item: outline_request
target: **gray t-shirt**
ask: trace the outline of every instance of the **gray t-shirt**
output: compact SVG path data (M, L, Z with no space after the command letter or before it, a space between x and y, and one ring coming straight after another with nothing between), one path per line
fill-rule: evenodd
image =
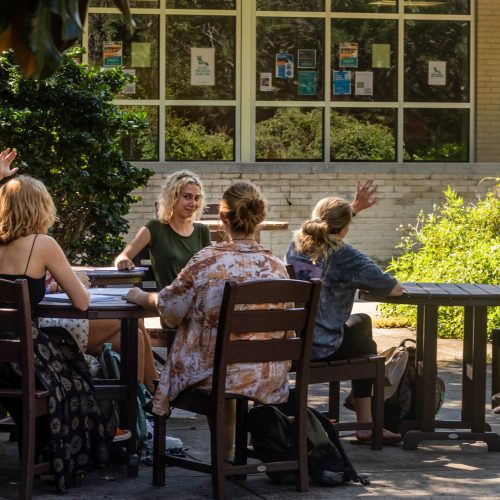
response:
M342 343L344 332L344 325L351 314L356 290L361 289L386 295L393 289L397 282L394 278L380 270L372 259L348 244L330 255L327 261L313 264L308 255L298 253L292 241L285 255L285 261L294 267L296 278L305 280L320 276L323 282L315 325L312 352L312 359L321 359L329 356L335 352Z

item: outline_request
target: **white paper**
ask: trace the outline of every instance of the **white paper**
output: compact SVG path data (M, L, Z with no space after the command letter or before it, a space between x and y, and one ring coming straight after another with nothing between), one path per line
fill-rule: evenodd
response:
M355 72L355 95L369 96L373 96L373 72L369 71L370 72Z
M446 85L446 61L428 61L428 85L442 86Z
M196 86L215 86L215 48L203 48L191 47L191 85Z
M130 82L125 85L125 86L123 90L123 94L135 94L136 92L136 82ZM136 75L136 70L134 69L123 69L123 72L131 75L135 77Z
M264 91L264 92L273 90L272 83L272 73L268 72L264 72L266 73L260 73L260 91Z

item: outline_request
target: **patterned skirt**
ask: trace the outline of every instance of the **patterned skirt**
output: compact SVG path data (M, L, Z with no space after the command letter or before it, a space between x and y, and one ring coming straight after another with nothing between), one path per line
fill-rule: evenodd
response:
M103 412L97 403L88 368L83 355L72 337L65 329L56 327L40 329L33 326L33 339L35 355L35 372L38 387L49 392L49 410L47 435L49 439L44 451L52 462L58 489L63 493L69 487L71 476L107 464L109 460L109 449L115 433L115 426L112 412ZM0 363L0 384L4 387L19 387L21 379L19 365ZM3 338L13 337L11 333L5 331L0 333Z

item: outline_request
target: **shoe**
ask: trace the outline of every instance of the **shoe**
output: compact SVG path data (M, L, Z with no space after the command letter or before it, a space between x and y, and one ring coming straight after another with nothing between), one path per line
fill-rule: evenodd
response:
M113 442L121 442L127 440L132 436L131 431L126 429L116 428L115 435L113 439Z
M178 452L183 449L183 443L181 439L170 436L166 436L165 441L165 447L167 452L171 454ZM146 420L147 433L146 438L145 448L147 454L153 454L153 446L154 428L152 423L148 420Z

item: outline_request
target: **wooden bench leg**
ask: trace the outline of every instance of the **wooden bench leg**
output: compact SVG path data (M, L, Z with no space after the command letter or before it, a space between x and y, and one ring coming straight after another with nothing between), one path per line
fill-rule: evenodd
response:
M492 389L492 408L500 407L500 329L495 329L491 331L492 347L492 381L491 385ZM493 396L498 395L496 398Z
M340 382L336 381L330 381L329 384L328 414L328 418L333 419L337 422L340 420L340 409L339 411L340 403Z

